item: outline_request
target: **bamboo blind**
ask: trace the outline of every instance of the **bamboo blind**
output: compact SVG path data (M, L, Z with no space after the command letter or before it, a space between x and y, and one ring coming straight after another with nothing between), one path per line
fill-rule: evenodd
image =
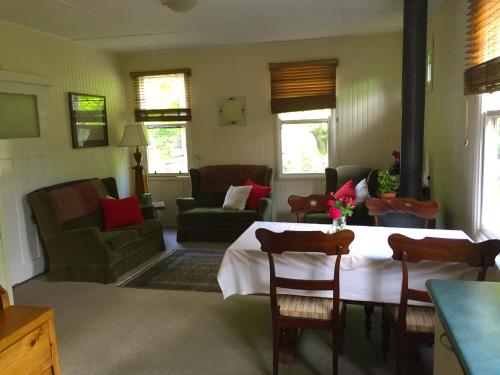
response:
M143 72L133 72L129 74L133 80L133 85L135 93L135 120L139 122L161 122L184 121L191 121L189 78L191 71L190 69L178 69L174 70L166 70ZM146 94L149 85L156 85L155 79L159 81L169 76L173 78L180 78L184 79L185 99L170 108L162 106L160 108L148 108Z
M466 95L487 93L500 90L500 0L469 0L468 27L468 33L466 51L467 68L464 73L464 91Z
M330 108L335 108L336 104L336 68L338 65L338 59L332 59L328 60L282 63L270 63L271 81L271 107L272 113L278 113Z

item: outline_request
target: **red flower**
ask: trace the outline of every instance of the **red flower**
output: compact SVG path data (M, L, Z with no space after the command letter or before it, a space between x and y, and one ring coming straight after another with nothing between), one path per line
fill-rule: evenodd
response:
M393 159L399 160L400 158L400 152L396 150L395 149L392 153L392 156L395 158Z
M341 213L340 209L333 207L331 207L328 211L329 216L334 219L339 219L341 215Z
M334 201L332 200L327 200L327 206L332 207L333 207L334 203Z

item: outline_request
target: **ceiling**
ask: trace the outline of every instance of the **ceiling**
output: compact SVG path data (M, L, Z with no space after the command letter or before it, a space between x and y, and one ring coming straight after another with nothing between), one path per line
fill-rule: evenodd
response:
M368 34L402 30L403 0L199 0L199 4L188 13L177 13L161 5L159 0L0 0L0 20L20 25L107 50L123 52L188 48L279 41L313 39L344 35ZM429 9L435 8L440 0L430 0Z

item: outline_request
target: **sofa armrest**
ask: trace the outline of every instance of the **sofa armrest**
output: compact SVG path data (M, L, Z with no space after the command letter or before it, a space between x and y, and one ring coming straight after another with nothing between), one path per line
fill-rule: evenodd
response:
M259 213L259 217L261 221L272 221L272 199L270 198L261 198L259 202L259 207L258 211Z
M100 230L96 227L83 228L61 232L53 236L46 240L48 254L51 263L58 264L70 264L81 265L85 264L98 265L111 263L110 248L104 241L101 235Z
M141 206L141 212L143 216L144 219L152 219L156 217L155 214L155 210L154 206L150 205L151 206Z
M176 203L178 208L178 212L181 213L188 210L192 209L196 207L196 202L194 198L177 198Z

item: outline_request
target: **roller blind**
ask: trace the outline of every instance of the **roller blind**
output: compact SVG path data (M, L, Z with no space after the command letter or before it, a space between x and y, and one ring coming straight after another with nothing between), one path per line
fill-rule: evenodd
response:
M271 107L272 113L276 113L300 111L329 108L335 108L336 104L336 68L338 65L338 59L332 59L328 60L281 63L270 63L271 83Z
M466 58L467 68L464 74L464 91L466 95L487 93L500 90L500 0L469 0L468 27L467 33Z
M177 69L175 70L168 70L145 72L132 72L130 75L134 82L135 100L135 120L139 122L164 122L187 121L191 120L189 77L191 74L191 69Z

